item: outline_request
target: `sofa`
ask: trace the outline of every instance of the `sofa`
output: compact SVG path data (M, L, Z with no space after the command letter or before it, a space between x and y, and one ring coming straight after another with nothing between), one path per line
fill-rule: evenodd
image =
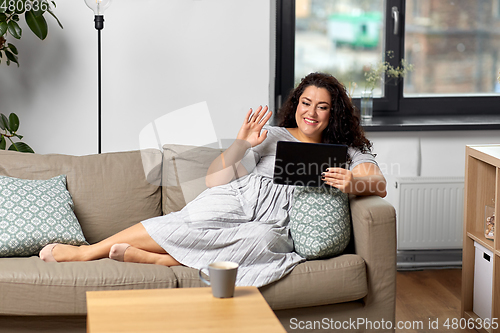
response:
M25 179L47 179L60 175L66 175L67 187L74 204L74 213L88 243L95 243L143 220L178 210L205 188L203 177L210 162L221 151L215 148L165 145L162 151L153 149L82 156L28 154L0 150L0 175ZM326 331L357 332L367 331L394 332L395 310L396 252L395 209L381 197L360 197L350 196L350 203L353 232L350 244L342 255L328 259L306 261L296 266L292 272L278 281L259 289L287 331L322 332ZM37 255L25 257L0 257L0 332L86 332L86 291L106 290L204 287L195 269L182 266L173 267L121 262L105 259L88 262L44 263Z

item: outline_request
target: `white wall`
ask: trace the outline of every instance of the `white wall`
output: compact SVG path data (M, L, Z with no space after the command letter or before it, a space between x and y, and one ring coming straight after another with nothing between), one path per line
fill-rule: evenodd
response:
M465 146L476 144L500 144L500 130L489 130L487 131L426 131L394 132L368 132L367 136L372 141L374 150L377 155L377 160L388 182L388 193L386 200L397 206L397 201L395 187L396 177L464 177L465 171Z
M105 14L105 27L102 33L102 59L103 63L102 152L139 149L139 132L150 122L172 111L206 100L218 138L234 138L248 108L269 104L272 71L271 52L271 0L122 0L114 1ZM48 14L49 36L45 41L38 41L23 21L23 39L12 41L19 49L21 67L0 65L0 112L8 114L15 111L21 119L20 133L37 153L60 153L78 155L97 153L97 33L94 27L93 14L83 1L56 0L56 14L65 27L62 31ZM185 119L175 127L180 131L189 131L191 119Z

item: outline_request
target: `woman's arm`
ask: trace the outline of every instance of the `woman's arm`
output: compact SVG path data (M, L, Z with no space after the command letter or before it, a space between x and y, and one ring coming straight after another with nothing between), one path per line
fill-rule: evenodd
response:
M386 189L386 180L379 168L376 164L367 162L357 165L352 171L341 168L328 168L327 171L322 174L324 182L343 191L341 192L358 195L377 195L384 198L387 194Z
M249 173L241 163L247 149L261 144L267 138L267 129L261 133L263 127L271 117L272 112L268 110L267 106L263 108L260 106L254 114L252 108L248 112L242 126L239 131L235 142L223 153L214 160L207 171L206 182L207 187L212 187L229 183L234 179L239 178Z
M239 178L249 173L241 163L241 161L244 156L247 149L251 147L247 141L243 140L236 140L227 150L216 158L211 164L207 172L206 179L206 184L208 188L229 183L234 179Z

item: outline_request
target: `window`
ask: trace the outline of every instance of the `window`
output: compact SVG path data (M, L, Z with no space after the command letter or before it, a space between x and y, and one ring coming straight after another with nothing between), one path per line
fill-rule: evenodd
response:
M374 116L412 116L500 114L500 85L497 79L500 68L500 31L499 0L277 0L276 105L280 106L282 101L301 78L311 72L320 71L331 73L346 85L354 100L359 106L359 96L366 86L365 73L371 67L386 60L396 68L403 58L415 68L400 80L386 80L374 86Z

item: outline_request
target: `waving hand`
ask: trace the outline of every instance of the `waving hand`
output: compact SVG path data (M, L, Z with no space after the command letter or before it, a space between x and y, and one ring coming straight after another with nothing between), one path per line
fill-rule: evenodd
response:
M260 106L254 114L252 109L249 110L245 118L245 120L237 135L237 139L241 140L245 140L249 142L252 148L260 144L266 139L268 130L266 130L261 133L263 126L265 125L272 115L271 111L268 112L268 106L264 107Z

